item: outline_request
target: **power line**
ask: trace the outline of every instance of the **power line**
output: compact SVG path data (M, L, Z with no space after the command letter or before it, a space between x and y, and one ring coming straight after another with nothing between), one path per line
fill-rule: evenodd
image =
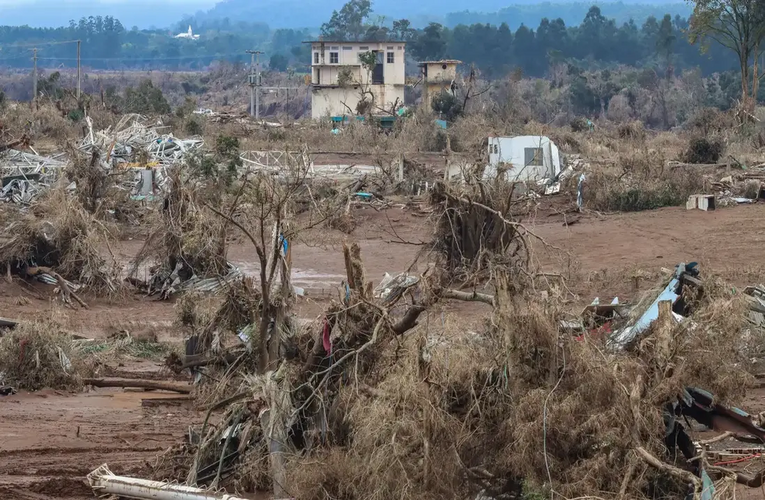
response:
M79 40L68 40L66 41L61 41L41 42L37 43L15 44L0 44L0 52L4 48L12 48L35 47L51 45L60 45L64 44L77 43Z
M207 59L216 59L234 57L242 57L241 53L236 53L232 54L219 54L185 56L165 57L143 57L139 56L133 57L120 57L114 58L92 57L86 57L80 58L82 62L92 61L107 62L145 61L149 62L154 61L194 60ZM68 57L59 57L52 56L39 58L39 60L62 61L76 61L76 58ZM11 59L17 59L20 57L12 57Z

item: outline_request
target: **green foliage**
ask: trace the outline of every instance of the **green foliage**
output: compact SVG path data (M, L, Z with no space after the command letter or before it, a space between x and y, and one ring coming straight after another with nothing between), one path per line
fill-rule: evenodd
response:
M351 85L354 83L353 72L351 68L341 68L338 72L337 82L338 86L342 87L346 87Z
M452 122L463 113L462 105L456 97L451 92L443 91L432 98L431 106L434 112L438 114L440 118Z
M202 125L197 119L193 118L189 118L186 122L184 126L186 133L193 135L202 135L203 131Z
M240 146L238 138L235 137L219 135L216 139L216 141L214 150L218 161L224 163L226 170L226 174L231 180L235 174L238 168L242 166L243 162L240 156L239 150Z
M269 62L269 67L271 70L283 72L287 70L289 62L288 58L284 55L280 53L276 53L271 56Z
M712 164L717 163L723 152L723 144L718 140L713 140L706 138L694 138L690 140L688 148L682 156L684 162L696 164Z
M123 102L121 107L123 112L131 113L152 114L167 114L171 111L170 107L161 90L155 87L151 81L147 79L139 84L137 88L129 87L125 89Z
M365 23L371 12L371 0L351 0L342 7L340 11L333 11L330 20L321 27L321 33L325 38L333 40L359 40L362 34L366 32L368 28Z
M76 109L71 111L70 111L67 116L69 120L74 121L72 122L77 122L81 121L84 117L84 113L82 110Z
M4 92L0 90L0 110L4 109L6 104L6 96Z
M757 97L749 95L753 90L749 85L751 57L757 55L757 49L765 38L765 6L758 0L692 0L694 7L693 15L690 20L690 26L688 32L688 37L691 43L701 42L703 48L707 48L709 42L713 41L733 52L739 62L741 79L744 84L741 89L742 100L746 101L749 97Z
M61 85L60 80L61 74L57 71L52 73L46 78L38 78L38 95L48 97L53 100L58 100L62 99L64 95L64 91Z
M368 71L372 71L375 66L376 66L377 62L375 53L371 51L360 53L358 55L359 60L364 68Z
M183 104L175 109L175 113L178 118L183 118L192 114L197 107L197 102L193 99L189 97L186 97Z
M656 6L610 3L588 9L587 4L558 4L518 5L483 14L466 11L448 15L444 24L433 23L422 29L414 29L408 19L388 20L372 16L370 0L350 0L321 28L325 38L382 40L401 39L409 43L408 52L418 60L453 58L475 65L483 77L502 78L515 68L521 68L524 75L535 77L548 76L551 64L576 64L589 70L625 65L653 68L658 60L665 67L671 62L677 71L699 66L707 74L728 71L737 67L726 46L710 40L708 54L702 54L690 43L687 35L689 6L681 4ZM63 28L0 27L0 38L5 64L29 68L31 64L27 44L79 39L88 41L82 45L83 63L97 69L148 67L199 69L222 59L238 63L249 62L243 50L257 48L275 55L272 67L283 68L286 57L288 66L306 68L311 62L311 47L300 42L312 37L311 30L281 29L271 31L264 23L232 22L224 16L218 19L197 18L184 20L174 29L184 31L190 23L201 38L193 42L169 37L165 31L127 30L114 17L95 17L82 19ZM72 65L72 45L52 44L45 47L46 66ZM186 94L201 94L207 90L206 83L198 84L190 80L181 83ZM714 0L715 5L733 2L755 2L751 0ZM695 21L692 32L698 35L702 17ZM229 2L221 2L218 7L225 10ZM713 0L702 0L708 8ZM254 7L239 5L248 12ZM548 19L549 12L554 12L557 17ZM765 27L765 22L752 27Z

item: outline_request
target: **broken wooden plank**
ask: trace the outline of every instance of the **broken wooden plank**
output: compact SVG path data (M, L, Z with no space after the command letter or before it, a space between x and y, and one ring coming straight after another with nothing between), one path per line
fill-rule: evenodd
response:
M189 394L191 391L191 386L183 386L176 384L151 380L129 379L86 378L82 380L84 384L104 388L109 387L132 388L141 388L153 390L161 390L181 393L182 394Z
M184 394L185 395L173 396L169 397L151 398L143 398L141 401L141 406L144 407L173 406L179 406L193 400L192 396Z

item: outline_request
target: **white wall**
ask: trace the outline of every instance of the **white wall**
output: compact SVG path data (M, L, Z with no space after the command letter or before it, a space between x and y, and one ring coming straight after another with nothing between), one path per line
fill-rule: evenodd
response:
M317 66L316 59L318 53L318 65L321 69L322 74L320 82L313 81L314 84L329 85L337 84L337 73L342 66L360 66L359 54L364 52L373 51L383 52L384 80L386 85L405 85L405 45L391 42L339 42L337 43L312 43L312 49L311 62L312 66ZM359 71L362 83L368 83L367 71ZM338 53L337 63L331 62L331 53ZM393 63L388 63L388 53L393 53Z
M352 87L344 88L319 88L312 90L312 118L317 119L329 116L337 116L348 115L350 111L343 105L343 101L351 109L354 114L360 97L360 91ZM375 85L368 88L373 92L376 104L389 110L398 97L398 103L403 104L404 94L404 86L382 85Z
M488 138L489 165L485 168L484 177L492 177L496 176L497 167L502 165L507 168L507 179L512 180L535 181L552 177L561 172L559 150L550 139L544 136L521 136L517 137ZM542 148L542 158L541 165L526 164L526 150Z

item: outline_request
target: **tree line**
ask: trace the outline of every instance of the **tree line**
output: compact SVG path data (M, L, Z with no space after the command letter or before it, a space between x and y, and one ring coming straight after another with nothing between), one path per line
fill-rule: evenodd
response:
M523 25L513 32L506 23L496 25L479 23L448 28L434 22L422 29L414 29L406 18L385 24L373 19L370 0L351 0L321 27L321 36L338 39L400 39L408 42L408 54L416 60L455 58L475 67L487 78L500 78L512 72L538 77L549 75L550 69L565 61L587 70L614 67L621 65L640 67L661 64L679 70L696 66L706 74L736 69L737 65L719 43L712 43L705 54L692 44L687 35L689 20L680 16L649 17L641 26L631 21L619 25L613 20L605 17L598 6L591 7L579 26L567 26L561 18L543 19L536 28ZM177 31L127 29L116 19L107 16L82 19L60 28L0 27L0 67L32 67L31 45L39 43L38 57L44 67L74 67L76 60L75 45L60 42L82 39L82 65L96 69L144 68L171 69L197 69L219 60L247 63L250 59L243 51L256 48L266 52L265 63L279 70L305 71L310 63L309 50L302 41L318 36L309 30L282 29L271 31L266 25L218 20L192 28L201 36L199 40L176 39L172 35L188 26L176 26Z

